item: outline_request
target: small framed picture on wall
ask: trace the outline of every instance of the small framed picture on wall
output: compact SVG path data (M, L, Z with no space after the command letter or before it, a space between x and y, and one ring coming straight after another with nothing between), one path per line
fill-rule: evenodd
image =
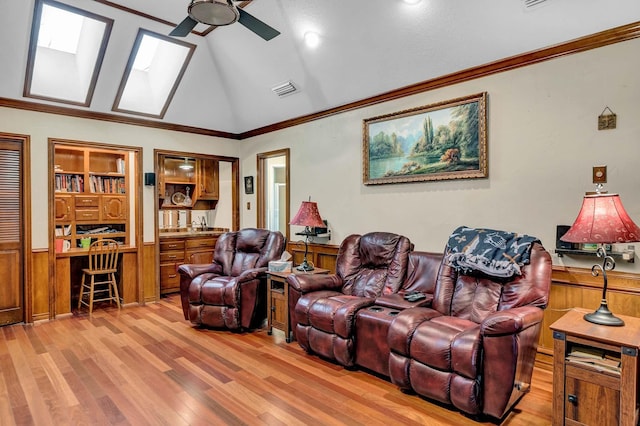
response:
M248 176L244 177L244 184L245 194L253 194L254 192L254 183L253 176Z

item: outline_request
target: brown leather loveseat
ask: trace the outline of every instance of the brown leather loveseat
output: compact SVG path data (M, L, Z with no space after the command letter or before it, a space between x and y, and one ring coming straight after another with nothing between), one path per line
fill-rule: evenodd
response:
M404 241L405 237L381 233L346 238L339 251L336 275L292 275L288 277L291 320L296 337L304 349L335 361L347 367L359 366L388 377L401 388L456 407L471 415L485 414L500 419L529 389L542 321L542 310L547 304L551 278L551 258L540 243L533 240L527 253L529 260L518 267L518 275L498 278L454 265L451 249L447 247L444 255L406 250L392 251L388 241ZM389 287L382 286L383 291L354 294L352 289L364 288L370 276L385 276L384 270L402 281ZM371 263L371 253L395 253L395 261L386 263ZM353 265L366 265L375 272L360 273L361 267L353 269ZM383 246L376 248L372 246L381 242ZM411 247L406 241L401 247Z
M253 328L259 325L267 314L259 309L260 295L265 293L266 273L269 261L279 259L286 246L282 233L263 229L247 228L239 231L225 233L217 239L212 264L183 264L178 269L180 276L180 292L184 318L195 324L211 327L238 330Z

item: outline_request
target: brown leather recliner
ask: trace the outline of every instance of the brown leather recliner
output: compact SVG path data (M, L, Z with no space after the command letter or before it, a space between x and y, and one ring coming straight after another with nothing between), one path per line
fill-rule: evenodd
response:
M262 229L249 228L238 231L226 233L220 236L216 244L212 264L184 264L179 267L181 302L185 319L195 324L218 328L226 328L234 330L254 328L266 317L266 311L259 310L259 303L264 306L263 292L259 289L265 286L268 262L280 258L285 247L285 239L281 233Z
M290 275L287 279L294 297L290 302L295 307L292 321L298 343L308 352L318 354L346 366L354 366L354 338L356 313L360 309L374 304L376 298L381 295L395 293L400 289L406 274L408 258L412 246L408 238L395 234L383 232L376 232L368 234L348 236L341 244L336 262L336 275L308 275L302 274Z
M506 281L500 281L481 275L465 275L457 271L445 258L439 272L431 307L418 307L401 311L389 326L388 343L391 350L389 366L391 380L401 388L444 403L452 404L460 410L473 415L482 413L500 419L529 389L543 315L543 308L547 305L551 279L551 259L549 254L538 242L531 246L530 264L522 266L522 274Z

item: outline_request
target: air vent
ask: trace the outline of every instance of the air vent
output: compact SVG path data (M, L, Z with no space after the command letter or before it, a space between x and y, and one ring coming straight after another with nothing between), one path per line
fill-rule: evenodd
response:
M278 97L283 97L297 92L297 89L291 80L276 86L271 89Z
M523 5L525 10L529 10L534 9L540 6L548 1L549 0L523 0Z

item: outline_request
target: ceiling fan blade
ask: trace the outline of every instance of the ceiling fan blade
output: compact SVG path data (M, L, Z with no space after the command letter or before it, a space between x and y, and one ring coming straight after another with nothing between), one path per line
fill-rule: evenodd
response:
M271 27L266 24L240 8L238 8L239 14L240 14L238 22L265 40L268 41L280 34L280 32Z
M183 37L187 36L191 31L196 26L198 22L189 16L188 16L169 33L170 36Z

